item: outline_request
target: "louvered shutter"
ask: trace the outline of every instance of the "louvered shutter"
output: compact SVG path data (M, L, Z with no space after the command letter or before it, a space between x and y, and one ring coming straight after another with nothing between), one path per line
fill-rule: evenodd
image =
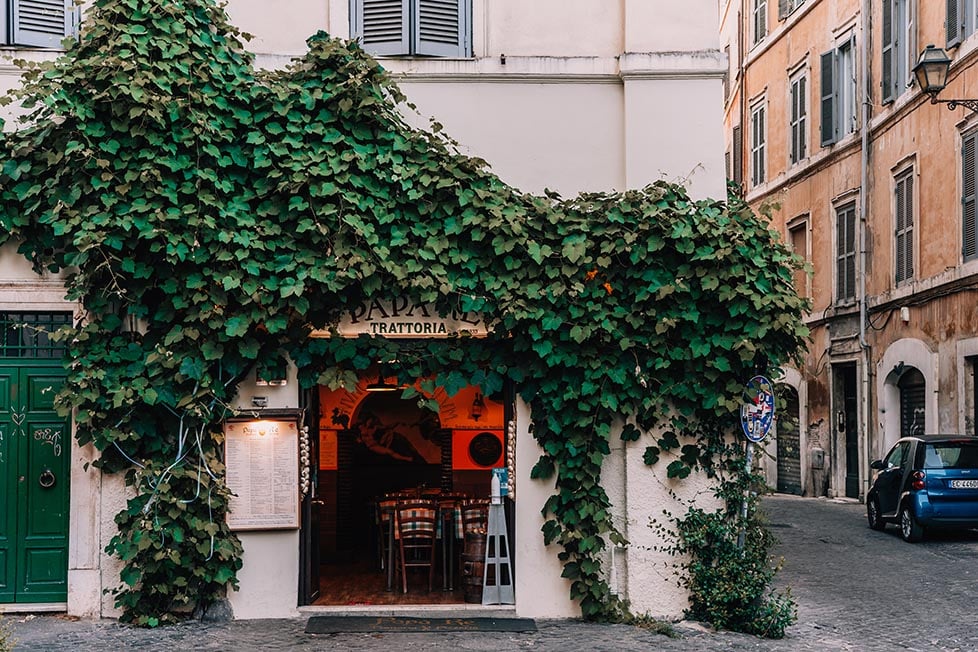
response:
M13 43L17 45L57 48L65 37L77 32L77 10L71 0L14 0L12 4L12 31Z
M960 43L963 36L963 27L962 22L964 15L963 6L963 0L946 0L946 46L949 48Z
M850 205L848 212L847 210L846 227L847 251L846 260L846 298L855 298L855 265L856 261L855 250L855 210L854 205Z
M893 0L883 0L882 7L882 24L881 29L882 59L881 88L882 94L881 99L884 104L892 102L895 98L894 85L894 57L896 50L894 46L893 21Z
M732 157L732 178L735 184L739 186L743 183L743 147L742 126L737 126L733 128Z
M753 43L758 43L766 36L767 18L767 4L766 0L754 0L753 20L754 26L754 35Z
M807 155L807 80L807 76L798 79L798 113L799 117L798 122L799 160Z
M469 29L468 10L470 0L416 0L415 10L412 17L413 25L414 53L420 55L461 57L468 56Z
M365 50L376 55L410 55L409 31L410 27L410 0L354 0L353 11L353 36L359 38Z
M898 180L896 184L895 203L895 280L898 284L913 277L913 174L907 174Z
M904 181L904 191L903 195L904 201L904 226L903 241L904 257L903 280L909 280L913 278L914 272L913 232L914 226L914 212L913 208L914 184L914 178L912 173L907 175Z
M973 132L963 137L962 150L962 249L963 259L967 261L978 257L978 239L976 231L976 222L978 218L976 214L976 190L978 190L978 179L976 179L976 139L978 139L978 132Z
M799 113L799 81L796 81L791 84L791 93L790 126L790 163L796 163L800 159L799 152L799 131L798 124L800 116Z
M837 231L836 235L837 243L836 297L838 301L847 298L846 279L846 258L845 219L846 211L843 209L837 212Z
M836 139L835 116L835 55L834 50L821 55L821 74L820 78L821 86L821 145L825 146L834 143Z

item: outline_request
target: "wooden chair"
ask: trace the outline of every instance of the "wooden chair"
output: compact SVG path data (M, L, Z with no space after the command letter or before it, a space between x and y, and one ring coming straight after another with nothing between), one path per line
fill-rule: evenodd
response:
M476 533L486 534L488 523L489 499L475 499L462 502L461 513L463 534Z
M407 569L415 567L428 567L428 591L432 591L435 565L435 547L437 531L437 502L424 500L398 502L396 509L396 517L399 552L399 569L401 573L403 593L407 593Z

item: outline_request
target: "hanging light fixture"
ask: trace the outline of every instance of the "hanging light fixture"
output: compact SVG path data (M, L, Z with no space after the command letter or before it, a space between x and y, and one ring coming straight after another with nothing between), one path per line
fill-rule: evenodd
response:
M387 392L399 390L401 388L396 384L388 384L383 376L379 374L377 382L371 383L366 386L366 392Z
M470 410L470 417L477 422L484 414L486 405L482 393L477 391Z

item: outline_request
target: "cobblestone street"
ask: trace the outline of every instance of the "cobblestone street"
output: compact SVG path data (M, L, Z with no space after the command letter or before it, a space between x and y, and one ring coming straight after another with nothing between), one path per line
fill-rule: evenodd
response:
M561 621L538 621L537 633L348 634L325 636L304 635L305 618L216 624L193 623L150 631L121 626L113 622L72 621L63 617L10 614L5 619L12 624L19 650L48 652L193 650L197 652L224 650L449 650L465 651L514 650L619 650L625 652L655 650L978 650L978 632L970 611L978 593L978 533L934 535L917 545L905 544L891 525L883 534L867 528L862 504L773 495L763 501L773 530L782 542L776 551L786 559L778 583L789 586L799 605L799 621L782 641L768 641L745 635L707 631L685 622L676 625L683 638L675 639L630 626L611 626Z

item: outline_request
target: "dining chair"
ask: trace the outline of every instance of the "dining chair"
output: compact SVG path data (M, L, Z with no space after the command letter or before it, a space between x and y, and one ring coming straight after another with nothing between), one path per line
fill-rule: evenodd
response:
M407 578L408 569L417 567L428 568L428 591L432 591L435 565L435 546L437 530L437 502L428 500L400 501L396 508L396 524L398 535L399 557L399 569L401 573L403 593L408 593Z

